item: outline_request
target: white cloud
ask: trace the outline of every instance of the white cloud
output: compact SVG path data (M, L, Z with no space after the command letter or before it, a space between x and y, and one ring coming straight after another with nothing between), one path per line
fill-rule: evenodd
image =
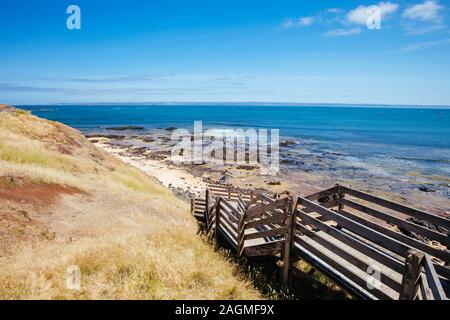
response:
M281 28L286 29L297 27L305 27L313 25L322 24L329 24L339 22L343 19L340 16L343 10L339 8L330 8L325 10L321 11L309 16L303 16L295 19L291 18L287 18L280 24Z
M354 9L349 12L346 17L347 22L354 24L361 25L366 25L366 24L371 13L370 6L365 6L361 5ZM394 3L388 2L379 2L377 5L380 9L382 19L387 17L397 11L400 5Z
M326 13L335 14L340 13L343 11L339 8L331 8L327 10L326 9Z
M287 29L291 28L295 26L294 21L291 19L286 19L281 25L282 28Z
M287 19L283 22L281 26L286 29L296 27L304 27L312 25L315 21L315 17L313 16L306 16L293 20L295 19Z
M355 28L345 29L334 29L329 31L325 33L325 36L332 37L344 36L348 36L355 35L361 33L361 28L359 27L353 27Z
M436 1L432 0L428 0L420 4L409 6L403 13L403 17L410 19L424 21L432 21L436 22L441 20L440 12L443 7Z
M298 19L298 25L301 26L307 26L311 25L314 21L315 20L314 17L302 17Z
M448 39L445 39L430 41L412 44L401 49L402 52L408 52L415 51L432 47L448 45L450 45L450 38L446 38Z

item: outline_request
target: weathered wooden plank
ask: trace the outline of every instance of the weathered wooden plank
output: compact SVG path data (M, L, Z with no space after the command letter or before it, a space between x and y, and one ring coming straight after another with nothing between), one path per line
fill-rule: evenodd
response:
M223 192L215 192L211 191L211 195L215 198L222 197L227 199L228 200L232 200L237 201L239 194L237 193L231 193L231 194ZM242 195L243 199L247 201L250 201L252 198L249 197L251 196Z
M312 201L317 200L321 198L333 195L338 193L339 191L340 186L335 186L328 189L319 191L315 193L309 195L305 197L307 199Z
M289 275L290 265L291 264L290 257L291 248L294 240L295 227L297 214L297 211L293 204L292 199L290 199L288 203L288 210L289 214L286 227L287 226L288 230L285 237L285 246L283 256L283 284L284 288L287 288L288 279ZM294 205L297 206L297 199Z
M270 193L270 192L254 190L236 188L232 187L220 186L209 186L208 188L211 192L216 193L221 193L228 194L228 193L237 195L237 194L241 193L243 196L250 197L250 198L263 193Z
M438 216L430 214L420 210L403 205L394 202L378 197L359 191L346 187L342 187L345 193L350 195L373 203L393 210L398 211L410 216L430 222L436 225L441 226L445 228L450 231L450 220L448 220Z
M262 193L261 196L262 200L271 203L269 202L274 202L276 199L273 197L268 196L267 194Z
M338 285L343 289L355 296L363 299L378 300L375 296L369 293L365 288L366 287L361 287L356 283L335 269L324 261L296 243L294 243L295 252L297 256L301 259L305 259L313 268L319 271L332 281Z
M220 208L222 211L222 212L226 214L231 221L237 223L239 219L239 212L236 211L233 207L227 206L227 204L225 200L222 200L220 204Z
M390 214L382 212L377 210L344 198L342 201L343 204L357 210L385 221L396 225L407 230L420 234L429 238L429 239L437 241L450 247L450 241L449 236L416 224L394 216Z
M286 226L275 229L272 229L263 231L259 231L254 233L247 234L244 236L244 240L248 240L262 238L270 237L278 235L285 235L288 230L288 227Z
M276 214L275 214L266 218L264 218L260 220L248 222L246 223L246 227L247 229L259 227L258 226L268 225L279 222L284 224L284 222L286 219L286 217L284 213L278 213Z
M221 215L221 219L220 222L225 221L236 234L238 233L237 223L230 220L228 216L228 215L222 213Z
M402 256L405 256L406 253L411 247L395 239L389 237L381 233L351 219L341 214L334 212L308 200L303 198L299 198L300 203L308 208L313 210L331 220L336 221L339 225L352 231L380 245L389 250Z
M344 215L361 224L399 241L410 246L430 254L441 259L445 261L450 261L450 253L430 246L415 239L395 231L387 228L381 225L371 221L365 219L347 211L341 210Z
M238 197L239 194L241 194L243 198L250 199L252 198L251 195L243 193L237 192L230 192L218 190L213 190L207 189L210 190L210 193L217 196L218 195L226 196L227 197L229 196L234 197Z
M373 267L373 263L369 261L369 259L374 260L368 256L345 244L343 246L338 244L344 244L332 236L328 238L320 234L324 232L322 230L318 233L311 230L300 224L297 224L297 227L300 232L336 254L363 271L367 271L369 267ZM383 265L377 261L375 261L375 265L380 271L380 281L399 293L400 287L400 283L398 279L396 280L393 274L393 270ZM358 253L356 255L354 251ZM399 275L398 271L396 274Z
M284 240L276 240L278 241L269 242L259 245L251 246L247 246L243 248L243 252L246 256L250 257L259 256L264 256L275 255L283 251L284 247Z
M214 212L215 220L214 237L216 241L216 246L218 243L218 236L219 236L218 232L220 224L220 214L221 216L220 204L222 200L222 199L220 196L217 200Z
M421 272L419 280L419 285L420 295L418 295L418 298L421 300L434 300L433 292L431 290L426 276L423 272L422 274Z
M216 184L210 184L206 187L211 190L223 190L230 191L238 193L249 194L258 195L256 194L267 193L272 194L272 192L264 190L258 190L241 188L232 186Z
M245 208L241 214L238 224L238 226L237 251L238 257L241 257L243 253L244 247L245 226L245 221L244 223L246 212L245 202L243 204ZM243 202L242 198L239 194L239 201Z
M335 207L339 205L339 200L337 199L335 199L325 203L320 203L321 206L328 209ZM304 208L303 211L307 213L314 212L314 211L315 210L311 209Z
M334 237L340 241L351 247L352 247L384 265L385 265L399 273L403 273L403 264L402 262L383 252L359 240L349 236L349 235L334 227L330 226L319 220L301 211L299 212L302 220L300 224L310 225Z
M341 273L348 277L357 284L367 290L377 298L387 300L397 298L397 293L380 282L377 286L373 286L371 290L368 289L368 282L370 275L362 271L358 268L354 267L353 268L341 258L328 249L313 241L307 237L303 236L296 236L295 240L298 245L313 253L315 255Z
M240 193L238 196L238 207L242 212L246 211L247 207L247 206L244 200L241 195Z
M422 270L422 262L425 254L414 249L408 251L405 255L405 268L403 276L399 298L401 300L415 300L420 286L420 277Z
M227 230L223 228L219 228L218 230L218 234L219 238L221 235L223 239L225 239L230 246L234 251L237 251L237 245L234 238L231 236L230 235Z
M222 215L220 221L220 227L226 229L236 242L237 242L237 238L238 234L237 226L233 225L226 217Z
M428 284L433 294L435 300L447 300L447 297L443 288L441 282L433 264L429 256L425 254L424 267L424 268Z
M264 212L261 216L255 217L252 219L246 219L246 223L262 221L260 220L268 218L275 216L276 215L283 215L286 220L289 214L283 210L279 209L275 209L272 211L268 211ZM271 228L275 228L279 226L275 223L269 223L267 224L273 227Z
M448 267L443 266L438 264L435 264L434 266L438 274L443 277L449 280L450 280L450 268Z
M248 209L246 215L246 220L248 220L263 214L264 212L286 207L288 203L289 198L283 198L267 204L262 204Z

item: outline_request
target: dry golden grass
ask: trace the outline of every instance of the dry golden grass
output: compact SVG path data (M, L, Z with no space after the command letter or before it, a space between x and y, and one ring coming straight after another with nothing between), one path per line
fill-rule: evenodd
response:
M6 255L0 257L0 299L250 299L261 297L247 280L243 279L233 264L217 252L198 235L196 223L189 215L189 207L145 174L125 164L93 146L77 131L57 123L40 119L18 110L0 110L0 176L25 177L33 182L52 183L74 187L86 192L89 196L79 196L72 202L72 207L62 200L54 204L51 209L59 214L50 219L61 219L66 228L58 235L59 230L48 230L57 233L54 239L22 241ZM81 290L72 290L66 286L68 266L77 265L81 271ZM2 199L8 209L17 211L21 209L22 204ZM39 208L29 213L31 217L38 217L48 208ZM76 239L68 240L67 235L77 234ZM81 213L73 218L74 207Z
M192 231L193 224L187 220L181 222L175 219L165 222L158 218L156 224L149 221L147 216L134 216L130 221L114 224L95 236L77 241L65 243L47 242L21 248L16 254L0 264L0 299L246 299L259 297L248 282L240 278L233 265L213 251L211 247ZM67 268L72 265L77 265L81 272L81 290L69 290L66 286Z

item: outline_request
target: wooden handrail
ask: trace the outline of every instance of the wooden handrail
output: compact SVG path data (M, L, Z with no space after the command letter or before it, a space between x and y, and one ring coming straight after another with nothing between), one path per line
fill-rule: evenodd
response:
M450 240L448 236L439 232L408 221L397 217L393 215L374 209L351 200L343 198L342 201L343 205L347 206L351 208L362 212L369 215L385 221L396 225L407 230L421 234L431 239L436 240L450 247Z
M445 277L449 270L444 266L432 261L431 256L449 261L450 253L420 241L413 237L380 223L379 219L438 241L445 245L449 243L448 235L439 229L433 230L403 219L388 210L383 213L379 207L368 205L373 204L415 217L426 217L429 222L441 222L442 218L352 189L337 185L305 197L296 197L295 202L289 197L278 199L254 192L249 196L239 192L231 194L231 188L219 188L219 195L210 190L206 192L206 199L198 203L205 203L208 234L213 230L217 245L219 234L227 241L239 257L243 255L252 256L271 254L280 254L283 262L283 286L287 285L291 261L291 251L295 248L299 256L312 254L322 260L323 265L313 265L322 271L335 270L350 278L342 280L344 287L350 283L357 284L355 290L364 297L383 299L393 299L398 293L400 299L447 299L441 284L440 276ZM367 268L374 264L380 266L380 287L375 289L365 289L365 273ZM368 215L377 219L364 218Z
M403 205L366 193L346 187L342 186L344 193L373 203L384 207L390 209L395 210L410 216L427 221L434 224L444 227L448 230L450 230L450 220L437 216L430 214L420 210Z
M405 270L403 276L399 298L401 300L447 300L447 298L441 284L438 276L431 261L430 257L426 254L417 250L409 250L405 257Z

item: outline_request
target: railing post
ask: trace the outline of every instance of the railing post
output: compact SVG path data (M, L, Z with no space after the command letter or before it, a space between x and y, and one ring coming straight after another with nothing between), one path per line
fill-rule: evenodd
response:
M209 227L209 213L210 215L209 208L209 189L207 188L205 192L205 207L204 218L206 225L207 230Z
M338 188L338 212L340 213L344 208L344 206L342 200L344 197L345 196L343 188L338 184L336 185Z
M285 245L283 259L283 287L287 289L289 275L290 265L290 253L293 242L294 236L296 219L297 211L296 206L297 208L297 198L294 205L292 197L290 198L288 204L288 211L289 215L287 223L288 229L286 233L285 240Z
M415 300L419 289L421 273L423 265L424 253L412 249L408 250L405 259L405 268L404 272L401 286L400 291L399 300Z
M220 207L221 197L219 197L217 201L217 203L215 211L215 229L214 231L215 241L216 247L218 244L218 237L219 235L218 230L220 223Z
M205 192L205 210L206 214L210 213L208 212L209 208L209 189L207 188Z
M244 246L245 226L245 218L246 212L245 210L239 220L238 227L238 240L237 253L239 258L241 257L243 252Z

